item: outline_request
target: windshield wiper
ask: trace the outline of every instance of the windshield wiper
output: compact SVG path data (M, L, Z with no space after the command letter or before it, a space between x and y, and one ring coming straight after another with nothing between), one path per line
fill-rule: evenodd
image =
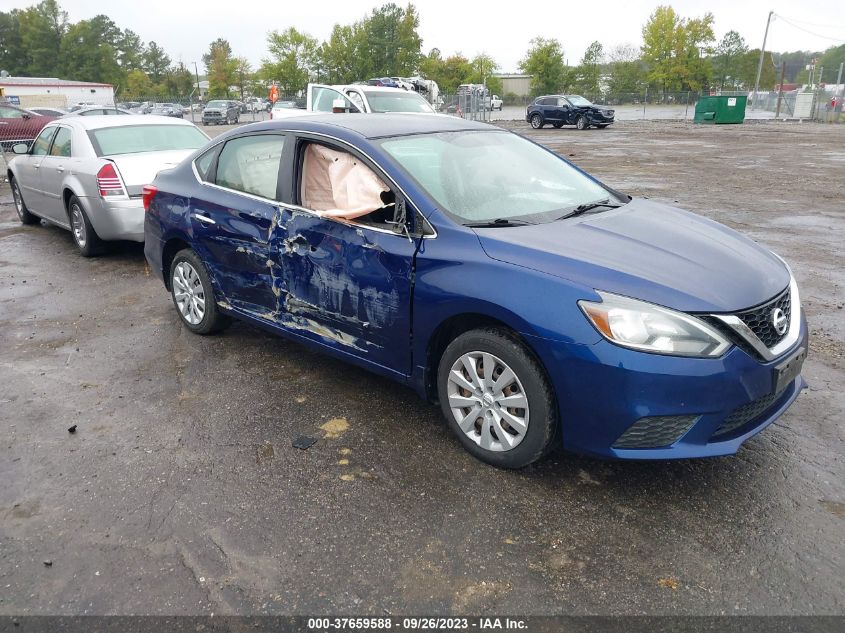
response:
M612 204L609 199L604 199L602 200L596 201L579 205L571 211L557 219L563 219L580 215L588 211L598 208L608 208L612 209L621 207L621 204Z
M492 219L494 220L464 223L464 226L475 228L502 227L532 225L533 223L520 220L515 220L503 218Z

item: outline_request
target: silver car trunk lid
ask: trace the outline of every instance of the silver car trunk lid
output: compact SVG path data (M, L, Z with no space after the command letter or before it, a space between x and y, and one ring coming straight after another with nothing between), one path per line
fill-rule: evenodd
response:
M145 185L152 183L157 173L162 170L172 168L194 152L191 148L184 150L170 150L108 156L102 157L115 164L126 188L129 196L140 196Z

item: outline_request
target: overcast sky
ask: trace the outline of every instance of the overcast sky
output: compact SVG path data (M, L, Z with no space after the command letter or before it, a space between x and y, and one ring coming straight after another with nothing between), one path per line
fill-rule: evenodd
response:
M561 40L569 64L576 64L588 45L598 39L607 49L619 43L641 44L641 27L659 3L640 0L600 0L588 11L589 4L555 0L541 2L537 11L528 1L416 0L424 53L436 46L446 55L459 51L468 57L484 51L496 58L503 72L518 72L518 65L533 37L542 36ZM228 38L236 55L244 55L257 67L265 53L265 32L294 26L322 40L328 36L334 23L346 24L359 19L384 2L361 0L296 0L239 2L231 0L176 1L154 0L103 3L86 0L58 0L73 22L106 12L120 28L134 29L144 41L156 40L175 61L182 60L188 67L196 60L202 72L201 56L216 37ZM737 30L751 47L760 47L769 9L793 23L776 18L771 25L767 51L818 50L845 43L845 2L841 0L814 0L810 2L745 0L677 0L669 3L684 17L697 17L709 10L714 14L717 39L730 29ZM0 0L0 10L33 5L35 0Z

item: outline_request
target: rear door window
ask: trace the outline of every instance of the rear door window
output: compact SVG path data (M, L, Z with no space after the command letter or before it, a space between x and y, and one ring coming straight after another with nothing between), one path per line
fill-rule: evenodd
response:
M215 181L219 186L254 195L271 200L278 200L277 192L280 164L285 140L284 136L264 134L241 137L228 141L221 151L217 165Z
M64 157L71 157L71 140L72 134L70 129L65 127L59 127L55 137L53 143L50 153L51 156Z

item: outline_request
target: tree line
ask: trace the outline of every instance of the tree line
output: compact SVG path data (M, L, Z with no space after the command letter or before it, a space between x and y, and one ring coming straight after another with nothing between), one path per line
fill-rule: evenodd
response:
M309 81L348 83L373 77L421 75L438 83L442 92L454 92L461 83L486 83L493 93L502 94L501 80L491 75L501 69L493 57L483 52L469 59L460 52L445 55L436 47L423 54L416 6L386 3L352 24L336 24L324 42L292 26L266 34L267 53L255 69L245 57L236 55L227 39L215 39L201 59L212 98L264 94L269 83L275 82L286 95L300 92ZM746 90L753 88L760 51L750 48L736 31L730 31L717 43L713 29L713 14L692 18L682 17L670 6L659 6L642 27L642 46L620 45L607 49L598 41L591 43L576 66L566 64L563 44L557 39L535 38L520 63L520 70L532 76L532 94L576 91L592 97L624 93L651 94L709 89ZM105 14L71 24L56 0L43 0L34 6L0 13L0 68L13 75L46 76L114 84L122 98L187 95L194 90L194 72L172 59L155 41L145 42L131 29L121 29ZM806 82L806 65L815 58L825 71L821 81L832 82L845 53L845 44L822 52L766 53L760 89L772 89L778 79L776 65L784 64L786 82Z

